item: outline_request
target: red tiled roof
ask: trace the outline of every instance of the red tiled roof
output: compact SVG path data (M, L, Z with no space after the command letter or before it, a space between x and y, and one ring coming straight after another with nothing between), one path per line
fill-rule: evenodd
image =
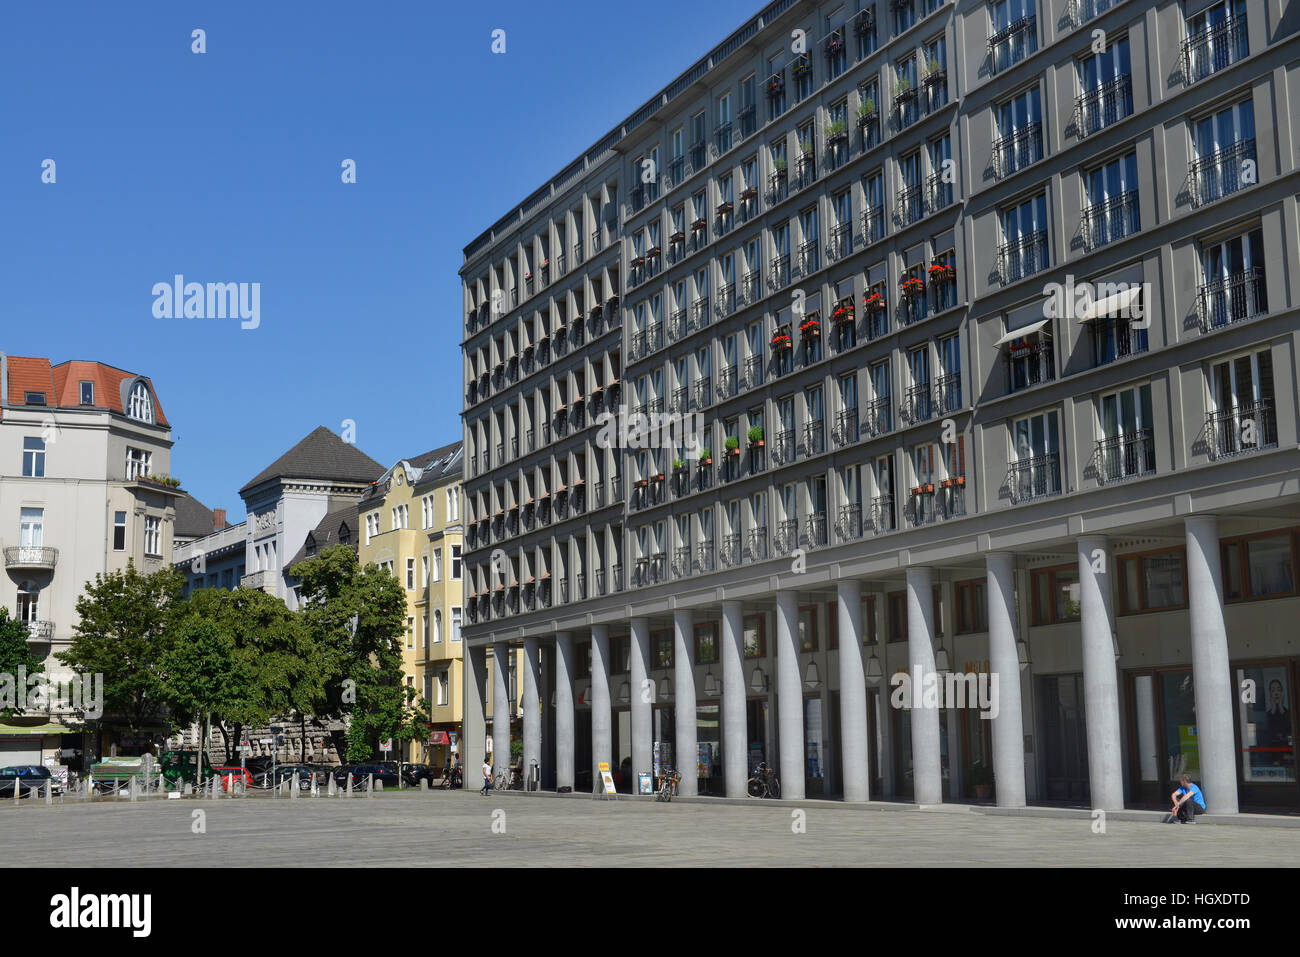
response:
M121 387L124 381L139 378L146 383L153 400L155 423L170 428L151 379L98 362L71 360L52 366L48 358L8 356L6 360L9 384L7 400L10 405L24 406L27 392L43 392L47 406L59 408L90 408L125 414ZM87 407L80 404L80 384L83 380L94 382L94 404Z

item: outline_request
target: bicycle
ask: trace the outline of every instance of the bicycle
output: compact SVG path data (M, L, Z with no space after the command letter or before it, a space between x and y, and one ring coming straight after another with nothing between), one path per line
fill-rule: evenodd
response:
M494 779L493 788L497 790L522 790L523 786L522 776L518 769L512 768L507 771L498 772Z
M673 796L677 795L681 777L680 773L673 768L665 767L660 775L661 785L656 797L656 801L665 802L670 802Z
M747 789L750 796L757 798L768 798L777 799L780 795L779 780L775 771L767 766L765 762L760 762L755 771L755 776L750 778L747 783Z

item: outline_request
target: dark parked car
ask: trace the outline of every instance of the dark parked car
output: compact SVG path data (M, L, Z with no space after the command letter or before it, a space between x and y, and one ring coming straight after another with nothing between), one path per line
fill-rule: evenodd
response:
M425 764L409 764L403 766L404 778L409 786L418 787L421 780L428 781L427 787L433 788L435 781L442 779L442 769Z
M302 764L277 765L279 766L256 775L257 784L262 787L274 787L285 781L292 781L295 771L299 776L299 791L310 791L312 773L315 769L310 766ZM317 771L318 781L323 779L321 772Z
M37 765L24 765L7 767L0 769L0 797L13 798L16 782L21 782L23 797L38 796L30 789L37 788L43 793L47 782L51 782L52 776L48 768Z
M346 787L349 772L353 775L353 790L367 788L369 781L369 776L373 774L375 782L382 782L385 788L396 788L398 784L398 777L395 763L390 767L385 766L383 762L370 762L361 764L340 766L335 773L335 777L338 787Z

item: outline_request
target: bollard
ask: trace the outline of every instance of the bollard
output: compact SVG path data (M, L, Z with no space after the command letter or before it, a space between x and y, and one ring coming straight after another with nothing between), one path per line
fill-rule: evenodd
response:
M13 802L16 806L18 804L21 796L21 780L15 777L14 782Z
M328 797L333 797L337 796L337 782L332 773L327 779L326 791Z
M353 776L352 772L349 772L347 777L346 792L349 799L352 795L353 789Z
M366 796L369 798L373 797L374 791L374 775L372 773L368 775L368 783Z
M133 774L129 780L129 800L134 803L137 799L137 777Z
M375 782L375 786L378 791L382 792L384 788L384 784L381 778L378 782ZM373 775L372 778L373 781Z
M292 777L290 791L290 799L298 799L300 787L299 773L295 771Z
M45 804L50 806L53 802L52 781L47 779L45 791Z
M429 789L428 784L428 780L425 778L421 778L419 782L419 787L421 791L426 791Z
M193 786L191 782L185 781L183 787L183 795L189 797L193 792Z

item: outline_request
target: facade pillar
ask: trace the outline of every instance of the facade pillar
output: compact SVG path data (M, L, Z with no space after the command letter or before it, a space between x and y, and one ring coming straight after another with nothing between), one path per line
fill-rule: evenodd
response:
M748 767L747 716L747 690L744 677L743 624L743 603L739 601L723 601L722 606L722 623L721 648L723 679L722 735L726 797L744 797L747 793Z
M1230 670L1228 641L1224 616L1221 558L1216 516L1193 516L1186 519L1186 529L1189 609L1198 755L1202 778L1200 782L1209 811L1216 814L1235 814L1239 811L1233 713L1235 695Z
M912 683L910 707L913 765L914 801L922 805L942 803L942 773L940 743L939 708L927 705L923 689L928 683L937 681L933 643L934 627L933 617L932 570L926 567L908 567L906 574L909 672Z
M679 609L674 612L674 687L676 739L676 767L681 776L679 792L682 796L696 796L698 792L698 757L696 695L694 667L694 636L693 613L691 609Z
M1009 553L989 553L986 558L990 672L997 677L997 714L991 721L994 785L997 804L1001 807L1024 807L1026 803L1022 702L1019 659L1016 643L1016 612L1014 595L1015 557Z
M535 636L524 639L522 723L523 727L523 772L526 788L531 782L531 775L534 762L541 768L541 707L539 659L539 640Z
M470 646L467 641L463 653L463 702L461 736L458 743L459 764L462 770L463 780L465 789L481 786L480 764L486 754L487 656L485 646Z
M571 632L556 633L555 675L556 771L556 788L571 791L574 785L575 755L574 673L575 665L573 642Z
M503 641L496 641L493 646L493 687L492 692L493 714L493 776L502 771L509 772L511 758L511 748L510 721L514 706L509 694L509 674L511 647Z
M611 772L617 769L612 766L613 745L612 738L612 708L610 690L609 632L607 625L593 625L591 640L591 693L592 715L592 771L593 793L601 793L604 787L599 766L603 762L608 765Z
M1093 808L1107 810L1122 809L1124 805L1120 722L1110 567L1111 557L1107 540L1102 536L1083 536L1077 542L1080 589L1085 715L1087 733L1090 795Z
M632 738L632 752L634 783L637 779L636 774L653 774L652 735L652 710L657 691L649 678L650 662L649 623L647 618L633 618L630 622L630 698Z
M842 788L845 802L864 802L870 799L870 779L866 684L862 643L863 627L860 583L854 579L837 583L841 731L843 782Z
M780 769L779 778L782 798L792 800L805 799L806 773L803 716L802 678L799 668L798 624L798 596L794 591L777 591L777 603L777 664L777 703L778 749L780 757Z

